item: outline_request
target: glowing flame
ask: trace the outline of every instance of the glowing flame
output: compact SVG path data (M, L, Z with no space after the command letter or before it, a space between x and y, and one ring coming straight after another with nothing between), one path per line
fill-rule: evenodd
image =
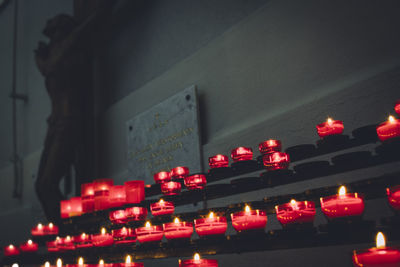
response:
M104 265L105 263L103 259L100 259L99 261L99 265Z
M84 261L82 257L81 256L78 260L78 265L83 265L84 263Z
M294 199L293 198L290 202L291 205L294 206L296 205L296 200Z
M53 226L53 223L49 222L51 223L48 224L49 228L53 228L54 224Z
M339 196L343 196L346 195L346 187L344 186L342 186L340 187L338 192Z
M388 118L388 120L390 123L394 123L395 121L395 120L394 116L390 115Z
M43 227L43 226L40 222L37 226L37 227L40 231Z
M32 245L33 241L32 243L32 240L28 240L27 243L30 245Z
M386 245L385 238L382 232L378 232L378 233L376 237L376 247L379 248L385 248Z
M130 264L132 261L131 257L132 256L128 255L127 254L125 262L126 264Z
M58 266L56 267L62 267L62 260L61 259L57 259L56 265Z
M164 202L163 198L162 200L161 198L159 201L160 204L163 204Z
M101 228L101 234L104 235L106 234L106 230L103 226L103 228Z
M327 123L331 125L333 122L332 118L328 117L327 119Z
M174 222L175 223L179 223L180 221L178 217L175 217Z
M49 262L47 262L49 261L45 262L44 267L50 267L51 266Z
M71 239L71 237L70 236L66 236L66 241L70 241Z
M145 224L145 227L151 227L151 224L148 220Z
M14 247L11 243L9 246L10 249L13 249Z
M86 238L86 234L84 233L82 233L81 236L82 239L85 239Z
M209 218L214 218L214 213L212 212L209 213Z
M250 208L247 204L245 207L245 212L250 212Z
M200 260L200 256L199 253L195 253L194 256L194 260L199 261Z
M58 235L56 238L57 241L61 239L60 238Z
M12 267L18 267L20 266L16 263L12 264Z

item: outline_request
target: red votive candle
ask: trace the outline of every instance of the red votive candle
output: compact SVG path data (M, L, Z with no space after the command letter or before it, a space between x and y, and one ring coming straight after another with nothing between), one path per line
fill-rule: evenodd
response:
M113 180L109 178L105 178L103 179L97 179L93 182L94 184L94 189L95 193L94 198L94 209L97 210L101 210L108 209L110 206L110 202L109 198L110 194L110 189L113 185Z
M160 201L151 204L150 206L151 212L153 216L158 216L172 214L174 213L174 204L171 202L165 201L162 199L158 200Z
M20 250L23 252L30 252L28 253L36 252L38 249L38 244L32 241L33 240L28 240L28 241L20 245Z
M174 182L170 181L172 182L166 182L161 184L161 190L164 195L176 195L180 194L181 190L181 184L178 182Z
M110 188L110 192L109 195L110 195L109 199L110 207L112 208L116 207L120 207L126 204L126 195L125 186L123 185L115 185Z
M92 235L92 241L94 246L97 247L102 247L109 246L113 245L114 241L113 237L111 234L107 233L105 228L101 228L101 233L99 234Z
M246 147L237 147L231 151L231 158L232 158L234 162L245 161L252 160L253 156L253 153L252 148Z
M280 152L281 150L281 142L280 140L270 139L263 142L259 143L259 150L262 155L268 154L274 152Z
M242 211L231 214L232 225L237 232L254 229L264 229L267 223L267 216L265 211L255 210L251 210L249 206L245 205L245 211Z
M55 240L46 242L46 245L48 252L57 252L59 251L59 247L60 239L58 236Z
M229 161L228 156L220 154L217 154L217 155L210 157L209 158L209 165L211 169L226 167L230 166L229 165Z
M263 156L263 164L265 168L269 171L279 170L283 170L288 168L290 163L290 158L288 154L283 152L273 152Z
M81 234L73 237L74 242L76 246L76 248L84 248L93 247L93 242L92 244L91 236L84 233Z
M397 137L400 137L400 120L392 116L389 116L388 121L384 122L377 126L376 130L379 138L382 141Z
M196 233L201 237L211 235L224 235L227 229L227 221L226 217L224 217L214 216L214 212L210 212L209 216L206 218L202 218L194 220Z
M342 134L344 129L343 122L339 120L333 120L330 118L328 118L326 122L321 123L316 126L318 134L321 137L319 138L324 138L324 137L333 135Z
M11 256L15 256L20 254L20 252L18 248L11 244L3 248L4 257L5 256L9 257Z
M175 239L190 238L193 232L193 223L189 222L181 222L180 223L179 218L174 218L174 222L168 223L163 224L164 233L167 240Z
M311 201L298 201L292 200L288 203L283 204L275 207L278 221L284 226L291 224L308 223L313 223L316 212L315 207L315 203Z
M92 183L85 183L81 185L81 189L82 207L82 212L84 213L88 213L93 211L94 209L94 184Z
M66 236L66 237L58 239L56 239L56 243L59 250L64 251L71 250L75 250L75 245L73 240L70 236Z
M192 259L184 260L179 260L179 267L218 267L218 262L217 260L209 259L201 259L199 254L197 252Z
M400 185L396 186L390 188L387 188L387 191L388 201L392 208L399 211L400 209Z
M159 172L155 174L154 173L153 179L154 177L155 182L159 184L171 181L171 176L170 172L162 171L160 172Z
M132 262L131 256L129 254L126 258L125 263L115 263L111 266L116 267L141 267L145 266L142 264L144 263Z
M145 199L144 181L140 180L135 180L133 181L128 181L124 183L126 192L126 202L132 204L137 204L141 202Z
M163 227L159 225L153 226L149 223L151 222L146 222L145 226L144 227L140 227L135 229L137 237L137 240L141 243L153 242L157 242L161 241L164 235L163 228Z
M175 180L182 179L183 179L189 175L189 167L179 166L172 169L170 174L172 179L177 179Z
M127 218L125 210L117 210L113 211L110 211L109 213L109 217L110 221L114 224L124 224L128 221Z
M117 245L131 244L136 242L137 237L134 229L123 227L124 228L112 230L112 235L114 239L114 243Z
M128 207L130 208L126 208L125 211L126 217L128 222L133 221L143 221L146 219L148 212L146 208L142 207Z
M352 216L361 216L364 210L364 202L363 198L358 195L358 193L346 193L346 188L341 185L338 195L328 196L329 197L320 198L321 208L322 212L326 215L327 218L331 219L347 217Z
M204 174L194 174L189 176L184 179L185 186L190 190L202 189L206 186L207 182L206 177Z
M57 235L59 233L59 229L58 226L57 226L52 223L47 224L49 225L42 226L44 227L44 231L45 235Z
M82 213L82 204L81 197L74 197L68 200L64 200L60 201L60 206L61 218L67 218L75 216L80 216Z
M380 231L376 237L376 247L364 250L358 251L353 250L353 256L352 258L354 266L363 267L396 267L400 266L400 250L394 248L386 247L384 235Z
M31 235L34 236L43 236L45 235L44 228L44 227L40 222L37 226L32 228L31 231Z
M399 115L400 115L400 100L398 100L395 105L395 109L394 107L396 113Z

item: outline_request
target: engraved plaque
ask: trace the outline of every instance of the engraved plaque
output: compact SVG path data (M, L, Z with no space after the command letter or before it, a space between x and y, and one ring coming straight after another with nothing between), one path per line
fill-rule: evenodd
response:
M194 85L156 105L150 109L134 117L126 123L127 131L127 155L129 172L133 179L137 179L144 180L146 184L150 184L154 183L153 174L162 170L168 171L172 168L178 166L188 166L190 173L201 172L201 152L198 119L198 108L196 90Z

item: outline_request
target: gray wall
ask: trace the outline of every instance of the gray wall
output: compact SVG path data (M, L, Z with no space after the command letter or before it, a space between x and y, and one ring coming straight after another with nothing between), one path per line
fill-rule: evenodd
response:
M272 0L267 2L241 1L168 1L153 1L127 7L115 22L118 28L98 52L96 68L96 87L98 91L99 145L99 175L115 177L118 182L139 177L131 177L127 171L125 122L131 118L192 84L197 84L200 97L204 159L216 153L227 153L237 145L251 146L255 151L260 141L272 137L281 139L285 147L297 144L316 142L315 125L330 116L344 121L347 135L357 127L386 120L388 114L393 113L393 103L399 98L400 72L400 38L398 34L400 5L398 1L308 1ZM209 257L219 259L221 266L351 266L350 256L353 248L366 247L370 244L360 245L247 253L238 255L218 255ZM207 206L214 207L244 201L256 200L277 194L299 192L324 185L334 185L398 170L399 164L388 165L357 171L266 190L210 201ZM367 202L366 218L373 219L392 214L383 199ZM177 266L177 258L161 260L145 260L146 266ZM280 226L271 214L267 228L276 230ZM177 210L195 210L199 207L187 206ZM325 223L323 216L318 216L317 223ZM366 146L361 149L373 150L374 146Z

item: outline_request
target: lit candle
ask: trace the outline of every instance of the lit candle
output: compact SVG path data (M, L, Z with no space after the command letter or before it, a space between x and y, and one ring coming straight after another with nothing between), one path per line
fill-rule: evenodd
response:
M364 210L364 202L363 198L358 195L358 193L346 193L346 189L343 185L339 189L338 195L328 196L329 197L320 198L321 208L322 212L330 219L340 218L352 216L361 216Z
M57 252L61 249L59 247L60 241L60 237L56 237L56 239L55 240L46 242L46 245L48 252Z
M211 235L224 235L227 229L227 221L226 217L223 217L215 216L213 212L210 212L208 217L206 218L202 218L194 220L196 233L201 237Z
M59 257L59 259L57 259L56 264L57 267L62 267L62 261Z
M166 239L170 240L173 239L179 239L190 238L193 232L193 223L189 222L180 222L179 218L176 217L172 223L167 223L163 224L164 232Z
M8 257L13 256L19 255L20 253L20 252L17 247L13 246L15 245L10 244L10 245L3 248L4 255Z
M197 252L192 259L184 260L179 262L179 267L218 267L218 262L217 260L209 259L201 259L199 254Z
M209 156L208 162L209 160L209 165L211 169L220 168L224 168L229 166L229 161L228 156L220 154L217 154L217 155L210 157Z
M365 267L393 267L400 266L400 250L394 248L386 247L384 235L380 231L376 237L376 247L365 250L359 251L353 251L353 262L354 266Z
M284 226L291 224L312 223L314 219L316 212L315 207L315 203L311 201L297 201L293 199L289 202L281 205L277 205L275 208L278 221Z
M100 234L92 235L92 241L94 246L97 247L101 247L110 246L112 245L114 241L112 235L106 232L106 229L103 227Z
M114 210L109 212L109 217L110 221L114 224L124 224L128 221L127 218L125 210Z
M181 185L179 182L175 182L171 181L169 182L165 182L161 184L161 190L163 194L168 196L169 195L176 195L180 194L181 190Z
M38 244L32 241L33 240L28 240L28 241L20 245L20 250L23 252L27 252L31 253L32 252L36 252L38 249Z
M113 267L141 267L145 266L142 264L144 263L132 262L132 259L130 255L127 255L125 259L125 263L117 263L113 264Z
M72 197L72 198L68 200L64 200L60 201L60 206L61 218L67 218L75 216L80 216L82 213L82 202L81 197Z
M389 188L387 188L387 193L388 201L392 208L396 210L396 211L400 211L400 185Z
M155 174L154 175L153 177L156 183L163 183L171 181L171 176L170 172L162 171L163 172L159 172Z
M394 107L396 113L399 115L400 115L400 100L398 100L395 105L395 109Z
M84 248L93 247L93 242L92 244L91 236L84 233L80 234L82 235L74 236L74 243L75 243L77 248Z
M105 179L98 179L94 180L93 185L94 183L94 193L95 191L94 198L94 210L101 210L108 209L110 206L110 202L109 198L110 194L110 189L113 185L113 179L107 178L103 178Z
M126 195L125 186L123 185L115 185L110 188L109 196L110 194L109 200L110 206L111 208L120 207L126 204Z
M290 163L290 159L288 154L283 152L273 152L263 156L263 164L265 168L269 171L282 170L284 170L288 168Z
M118 229L112 230L112 235L114 239L114 243L117 245L123 245L135 243L137 238L136 233L133 229L124 227L120 229Z
M92 212L94 209L94 184L92 183L85 183L81 185L81 189L82 207L82 212L85 213Z
M69 236L64 237L66 238L59 238L56 243L59 250L75 250L75 245L73 239Z
M189 168L183 166L179 166L172 169L171 170L171 178L176 180L183 179L189 175Z
M246 230L255 229L264 229L267 223L267 216L265 211L255 210L251 210L249 206L247 204L244 211L233 213L231 215L232 224L235 230L239 232Z
M207 183L206 176L203 174L194 174L189 176L184 179L185 186L190 190L194 190L198 189L199 190L203 189L206 185Z
M158 216L172 214L174 213L174 204L171 202L165 201L162 199L158 200L160 201L151 204L150 207L151 211L153 216Z
M253 153L252 148L248 147L237 147L231 151L231 158L232 158L234 162L245 161L252 160L253 156Z
M268 154L274 152L280 152L281 150L281 140L269 139L259 144L259 150L262 155Z
M140 227L135 229L138 241L141 243L154 242L160 242L164 235L163 228L163 227L159 225L153 226L149 223L151 222L146 222L145 226L144 227Z
M50 262L46 261L48 262L45 262L44 267L50 267L50 265L51 267Z
M126 192L126 202L132 204L137 204L141 202L145 199L144 181L140 180L136 180L132 181L128 181L124 183L125 188Z
M82 257L79 257L78 262L78 267L80 266L84 266L84 261Z
M326 137L327 136L342 134L344 129L343 122L338 120L334 120L330 118L328 118L327 121L317 125L317 129L318 135L322 138Z
M50 222L47 226L44 226L44 231L45 235L56 235L59 233L59 229L58 226L57 226Z
M44 230L44 228L42 224L40 222L37 226L31 229L31 235L34 236L41 236L45 235Z
M148 212L146 208L142 207L130 207L125 209L126 218L128 222L133 221L142 221L146 220Z
M389 116L388 121L384 122L377 126L376 130L379 138L382 141L397 137L400 137L400 120L392 116Z

